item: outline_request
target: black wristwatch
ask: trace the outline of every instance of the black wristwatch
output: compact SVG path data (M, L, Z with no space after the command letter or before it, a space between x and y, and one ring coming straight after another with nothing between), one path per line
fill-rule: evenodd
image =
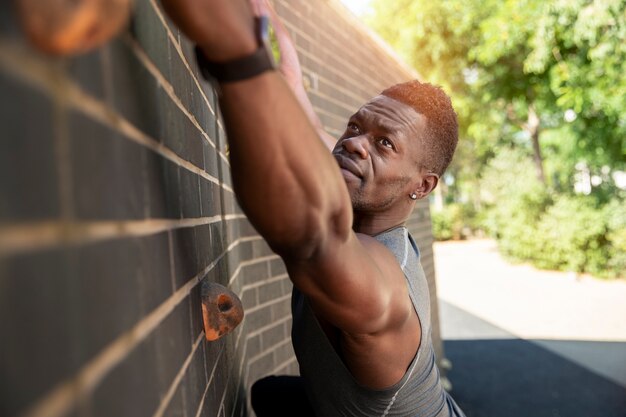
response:
M216 81L219 83L225 83L238 81L248 79L275 68L274 62L269 40L269 21L267 16L264 16L255 18L255 25L256 35L259 47L255 52L247 56L229 61L223 62L215 62L208 60L198 46L195 47L195 52L198 65L204 78L210 81Z

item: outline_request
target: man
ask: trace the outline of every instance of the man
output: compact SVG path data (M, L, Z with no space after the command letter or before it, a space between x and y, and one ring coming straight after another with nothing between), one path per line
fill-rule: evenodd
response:
M419 261L418 249L403 225L417 201L431 193L452 157L457 139L456 117L449 100L441 90L417 81L392 87L362 106L350 119L345 132L328 153L328 140L301 87L270 69L263 55L263 45L255 34L252 10L244 0L162 0L168 14L197 45L200 65L219 82L220 103L229 140L234 190L244 211L268 244L282 257L294 286L292 338L303 378L276 377L260 381L253 387L252 400L257 416L460 416L464 415L441 387L431 341L428 289ZM275 19L284 60L297 59L285 33Z

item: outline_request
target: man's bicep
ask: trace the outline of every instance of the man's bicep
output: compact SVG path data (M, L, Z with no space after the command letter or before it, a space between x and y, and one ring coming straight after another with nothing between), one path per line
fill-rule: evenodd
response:
M391 253L371 237L358 237L353 232L350 238L344 244L331 245L310 260L292 262L286 260L288 272L295 286L307 296L316 314L336 327L348 333L374 333L385 328L393 313L392 300L397 294L397 274L401 272Z

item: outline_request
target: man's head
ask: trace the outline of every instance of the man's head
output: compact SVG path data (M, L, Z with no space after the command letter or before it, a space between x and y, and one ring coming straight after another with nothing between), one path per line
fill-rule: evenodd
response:
M398 209L402 212L409 212L413 200L425 197L432 191L451 160L458 138L458 129L456 116L449 99L440 88L416 81L411 81L390 87L361 107L349 120L346 130L337 143L333 152L340 166L350 193L355 211L382 212Z
M381 94L407 105L426 118L426 124L424 134L419 140L420 149L423 155L423 162L424 166L440 177L451 162L458 140L458 127L457 116L454 110L450 99L441 88L414 80L408 82L397 84L384 90Z

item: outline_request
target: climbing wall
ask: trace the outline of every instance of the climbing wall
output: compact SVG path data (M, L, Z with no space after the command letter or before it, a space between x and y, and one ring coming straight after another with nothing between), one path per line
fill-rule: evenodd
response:
M232 189L226 140L213 89L198 74L191 45L168 20L155 0L136 0L128 27L104 45L72 58L53 58L37 52L25 41L10 2L0 2L0 415L61 417L220 416L248 415L248 387L258 378L271 373L298 373L289 337L291 324L289 305L291 286L282 263L252 228L238 206ZM275 2L297 44L310 97L331 135L342 133L347 116L384 87L417 76L403 65L336 2L295 0ZM227 286L240 296L247 315L236 331L214 342L205 341L201 320L200 291L203 279ZM428 204L420 203L410 224L420 245L429 279L434 279Z

